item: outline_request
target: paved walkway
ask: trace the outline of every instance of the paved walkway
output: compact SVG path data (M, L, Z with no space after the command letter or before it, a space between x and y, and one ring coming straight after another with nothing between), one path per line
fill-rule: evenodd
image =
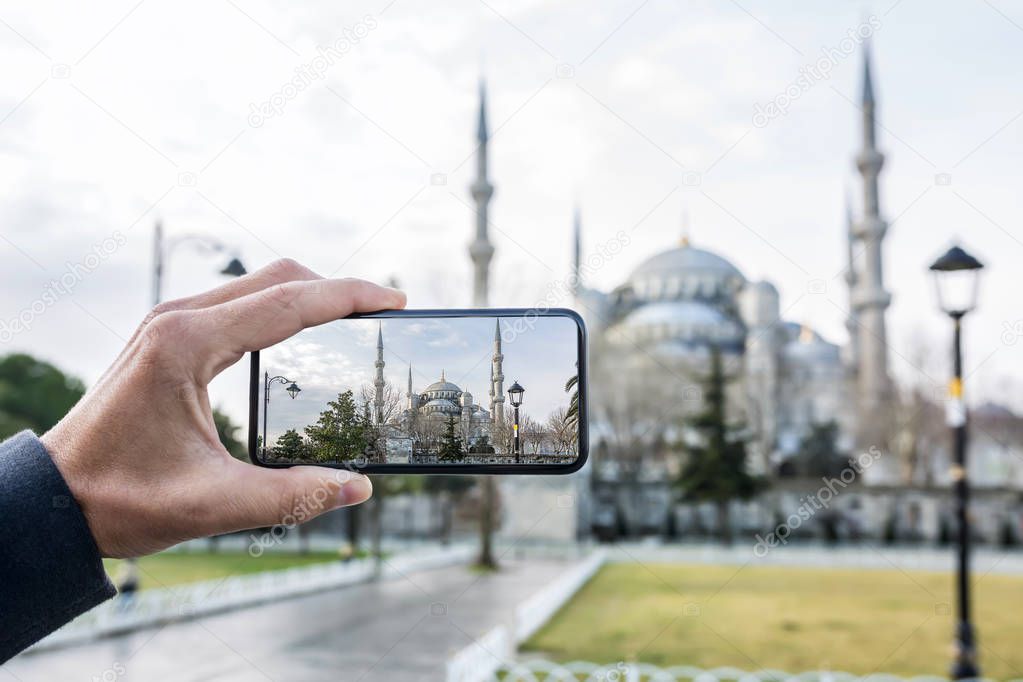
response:
M277 682L300 680L364 681L442 681L446 658L498 624L510 622L514 607L556 578L571 563L547 560L520 562L506 557L501 573L476 574L464 566L419 572L401 579L349 587L159 628L150 629L69 648L22 655L0 668L0 682L51 682L55 680L96 679L113 682L176 680L273 680Z

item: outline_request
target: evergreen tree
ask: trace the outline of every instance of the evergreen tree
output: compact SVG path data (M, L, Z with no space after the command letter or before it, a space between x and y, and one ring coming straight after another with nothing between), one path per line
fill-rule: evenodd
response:
M367 443L369 426L360 414L351 390L346 390L338 395L337 399L328 403L328 409L321 412L316 424L305 427L313 460L322 462L352 460L364 455Z
M476 484L476 478L472 476L454 475L440 475L434 476L419 477L425 491L441 504L441 543L445 545L449 544L453 525L453 514L455 504Z
M726 379L719 347L712 347L710 372L703 381L703 406L701 411L684 422L682 431L691 430L696 432L698 442L693 445L683 443L681 448L685 458L677 484L687 499L712 502L717 505L720 540L731 543L731 529L729 505L733 499L749 499L761 488L762 481L747 471L746 442L738 426L728 423L726 400Z
M307 447L302 435L298 433L295 429L289 429L277 439L271 450L274 457L296 461L304 459L307 454Z
M441 438L439 452L439 458L443 461L458 461L463 458L464 452L462 440L456 429L456 418L452 415L448 417L446 428Z
M820 477L831 477L839 475L846 464L847 459L837 452L838 424L832 420L827 422L812 424L810 430L801 441L798 454L795 459L794 473L801 476Z
M216 430L220 441L227 451L234 457L242 461L249 462L247 448L244 444L237 436L237 432L241 427L234 423L227 414L217 408L213 408L212 414Z

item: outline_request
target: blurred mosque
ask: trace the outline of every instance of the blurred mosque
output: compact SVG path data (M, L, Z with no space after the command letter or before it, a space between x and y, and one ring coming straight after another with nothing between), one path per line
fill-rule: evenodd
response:
M587 322L591 355L590 461L571 483L551 477L517 477L501 480L505 533L571 537L711 532L716 522L713 505L679 504L673 486L679 459L671 444L687 436L679 431L680 417L700 408L702 383L712 352L720 352L729 381L726 390L729 416L745 427L749 469L769 479L769 489L750 502L735 501L731 516L738 532L763 532L801 507L812 491L857 453L876 451L875 463L857 474L855 483L799 531L817 537L883 537L901 540L940 538L951 527L950 458L938 407L926 396L908 409L896 393L889 371L886 312L892 299L884 283L882 256L887 223L881 218L878 181L886 157L877 148L874 81L869 51L864 49L861 94L861 147L854 160L862 183L861 206L857 220L847 205L846 231L847 343L840 347L812 329L783 318L777 289L770 281L749 281L729 259L683 240L677 247L647 257L620 286L607 293L584 285L579 212L574 224L574 306ZM1008 445L990 434L1009 427L1001 411L990 408L974 411L978 421L998 417L1004 425L982 429L971 445L971 472L976 488L973 505L978 536L994 539L1008 532L1023 542L1023 469ZM494 190L489 177L485 92L481 89L477 142L477 176L470 188L476 207L475 237L470 245L476 305L485 305L493 248L488 236L489 206ZM572 521L545 521L540 532L529 523L553 493L575 499ZM904 454L907 438L922 461L907 473ZM912 414L910 428L895 419L900 409Z

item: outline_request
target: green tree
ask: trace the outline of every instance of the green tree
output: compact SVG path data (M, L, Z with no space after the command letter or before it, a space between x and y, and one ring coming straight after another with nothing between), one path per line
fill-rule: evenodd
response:
M288 429L285 433L278 437L271 450L273 456L294 461L303 460L307 454L307 448L304 438L294 429Z
M85 386L79 379L66 375L56 367L26 354L12 354L0 358L0 440L24 429L30 429L39 434L49 430L71 409L84 394Z
M234 457L242 461L249 462L249 459L246 445L237 437L236 433L241 427L233 422L227 414L223 412L218 408L213 408L212 413L219 440L228 452Z
M454 505L476 484L476 478L471 476L451 475L439 475L435 476L426 476L423 485L424 490L441 504L441 542L446 546L450 541L450 537L453 524L453 513Z
M578 382L579 376L576 374L568 379L565 385L565 392L570 392L570 400L569 407L566 412L564 420L566 425L573 429L578 429L579 413L579 397Z
M305 433L309 440L310 451L313 459L322 462L351 460L362 456L366 449L369 433L369 426L359 412L351 390L346 390L338 395L337 399L328 403L328 408L321 413L316 424L305 427Z
M452 415L448 417L446 428L441 438L439 450L439 459L442 461L458 461L462 459L465 453L461 437L456 430L456 418Z
M794 473L799 476L822 477L831 477L839 475L848 461L837 449L838 425L832 420L827 422L812 424L809 432L802 438L799 449L794 462Z
M746 443L739 426L729 423L727 415L726 394L727 379L724 373L720 349L712 347L710 373L703 379L703 406L701 411L683 422L683 432L690 430L696 433L695 444L683 444L681 449L685 458L677 484L687 499L713 502L717 505L719 537L723 542L730 543L732 538L729 506L732 499L749 499L762 487L762 481L747 471Z

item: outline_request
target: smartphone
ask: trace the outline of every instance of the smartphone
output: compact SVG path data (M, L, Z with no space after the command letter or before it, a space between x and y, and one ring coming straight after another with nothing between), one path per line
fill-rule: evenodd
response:
M405 310L360 314L303 331L279 345L251 354L249 429L250 461L268 467L315 465L377 473L565 474L581 469L588 456L587 414L586 333L580 315L567 309L467 309L459 310Z

